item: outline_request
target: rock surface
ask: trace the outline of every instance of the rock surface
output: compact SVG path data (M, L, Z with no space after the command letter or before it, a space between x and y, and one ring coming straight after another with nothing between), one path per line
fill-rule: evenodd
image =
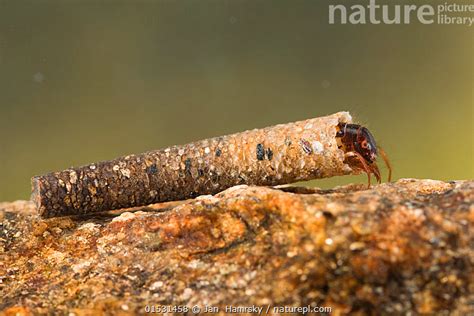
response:
M429 180L402 179L395 183L379 185L367 190L364 185L354 185L328 190L289 187L277 188L237 186L214 196L202 196L193 200L154 205L122 212L110 212L86 218L68 217L45 220L36 215L31 202L0 203L0 309L5 315L49 313L85 315L100 314L145 314L149 306L211 306L218 307L221 313L225 313L225 306L262 306L273 314L275 306L308 306L330 307L333 315L356 314L468 314L474 312L474 233L474 181L445 182Z

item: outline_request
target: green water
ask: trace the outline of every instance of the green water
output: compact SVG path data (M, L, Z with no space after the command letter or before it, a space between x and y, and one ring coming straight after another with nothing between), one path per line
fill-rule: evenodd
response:
M407 177L445 179L470 179L474 178L473 87L473 27L438 25L328 25L328 1L209 1L138 1L66 1L0 1L0 201L29 198L30 177L37 174L209 137L348 110L358 121L369 128L392 159L395 178ZM366 176L352 177L348 176L313 182L309 184L325 187L357 181L366 182Z

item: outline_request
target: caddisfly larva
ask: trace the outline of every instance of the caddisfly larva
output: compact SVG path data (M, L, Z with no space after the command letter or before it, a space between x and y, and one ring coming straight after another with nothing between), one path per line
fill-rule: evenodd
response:
M124 157L34 177L32 181L33 192L32 199L36 204L38 212L44 217L87 214L95 212L146 205L159 202L187 199L199 195L216 193L235 185L241 184L270 186L312 179L359 173L362 167L369 175L373 172L380 181L380 173L374 162L376 155L373 149L366 151L364 145L376 146L367 129L359 128L356 133L355 125L351 124L351 116L346 112L340 112L332 115L233 134L199 141L191 143ZM360 157L359 162L347 158L347 154L351 152Z

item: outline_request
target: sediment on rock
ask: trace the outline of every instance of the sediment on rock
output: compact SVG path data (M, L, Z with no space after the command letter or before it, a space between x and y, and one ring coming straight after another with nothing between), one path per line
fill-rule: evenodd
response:
M447 315L452 314L470 314L474 300L473 267L474 181L445 182L429 180L404 179L397 182L379 185L367 190L364 185L354 185L328 190L286 187L280 188L237 186L213 196L202 196L193 200L152 205L123 213L113 212L97 214L92 217L67 217L44 220L35 213L33 204L26 202L0 203L0 310L7 314L15 312L96 314L145 314L146 305L218 306L221 313L226 305L243 306L330 306L333 314L405 314L409 313Z

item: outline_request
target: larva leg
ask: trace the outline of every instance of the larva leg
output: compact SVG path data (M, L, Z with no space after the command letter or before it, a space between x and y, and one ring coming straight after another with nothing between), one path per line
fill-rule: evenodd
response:
M380 184L381 182L381 176L380 171L377 164L374 161L370 166L371 169L374 174L374 175L376 178L378 183Z
M368 188L370 188L371 184L371 178L370 176L372 172L372 170L367 164L364 158L358 153L354 151L352 152L346 153L346 156L355 156L361 164L362 165L364 170L367 174L368 178Z
M377 147L378 150L380 155L384 161L387 167L388 171L388 182L391 182L392 172L392 167L386 153L381 147Z

